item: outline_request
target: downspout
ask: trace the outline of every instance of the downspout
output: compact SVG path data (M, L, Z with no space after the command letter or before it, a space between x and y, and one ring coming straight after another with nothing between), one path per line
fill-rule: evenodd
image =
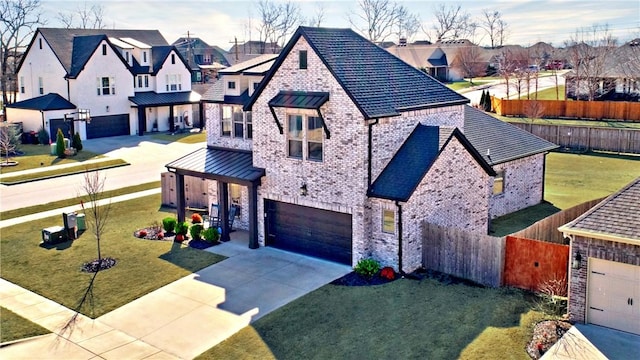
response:
M544 201L545 186L546 170L546 157L548 153L549 152L545 152L543 156L543 160L542 179L541 193L542 197L541 201Z
M67 99L70 103L71 102L70 95L70 84L69 79L70 78L66 77L65 78L67 85Z
M395 201L398 215L397 218L398 240L398 259L399 273L404 277L403 264L403 245L402 241L403 237L402 236L403 230L402 223L403 225L402 216L402 206L399 201Z
M368 190L371 186L372 180L372 148L373 144L372 135L372 126L378 124L379 120L376 117L375 121L368 123L368 162L367 167L368 167L367 171L368 171L367 184L367 188Z

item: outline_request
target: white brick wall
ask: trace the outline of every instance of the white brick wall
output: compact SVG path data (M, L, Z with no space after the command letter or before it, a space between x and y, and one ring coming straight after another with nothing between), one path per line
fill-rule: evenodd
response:
M224 137L220 136L221 132L221 120L222 112L221 110L222 104L212 103L206 103L204 107L206 120L207 138L207 144L211 146L221 147L235 149L248 150L252 150L252 139L244 139L232 137ZM246 134L246 128L245 130L245 136Z

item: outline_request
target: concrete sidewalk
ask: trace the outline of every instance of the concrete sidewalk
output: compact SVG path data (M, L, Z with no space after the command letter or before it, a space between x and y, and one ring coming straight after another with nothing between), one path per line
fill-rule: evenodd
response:
M80 315L72 332L62 328L74 312L60 305L0 278L0 305L54 332L49 335L19 342L0 348L0 358L9 359L45 358L52 359L191 359L229 337L253 321L351 271L351 267L267 247L252 250L248 248L248 232L238 231L232 233L232 241L204 250L227 256L227 259L167 285L94 320Z

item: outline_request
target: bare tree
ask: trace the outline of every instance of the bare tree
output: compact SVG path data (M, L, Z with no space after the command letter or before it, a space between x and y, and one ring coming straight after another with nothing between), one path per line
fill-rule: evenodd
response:
M531 120L538 119L542 118L545 114L544 110L545 110L544 106L542 102L537 100L530 100L525 103L524 108L524 115Z
M515 71L516 67L517 67L515 57L512 51L508 49L503 49L498 55L496 59L498 70L497 68L498 73L503 79L505 83L506 87L506 98L508 99L510 95L510 83Z
M465 78L469 78L469 82L473 85L473 78L485 75L486 71L486 65L482 60L482 56L480 48L474 45L466 46L460 48L457 55L452 63L452 67L461 73Z
M15 129L5 122L1 122L0 125L0 150L5 157L5 164L9 164L11 155L17 150L17 143L18 143L16 138Z
M404 7L395 2L388 0L358 0L357 5L357 9L348 14L348 20L353 27L371 41L375 43L379 43L385 41L390 35L394 34L394 28L398 27L403 28L414 27L417 17L413 15ZM398 25L404 21L405 25ZM411 27L406 25L411 23Z
M0 31L1 35L0 52L2 75L0 79L0 90L3 94L3 104L6 105L15 102L15 92L17 88L15 73L18 63L18 50L25 45L34 32L36 27L45 23L41 18L40 0L1 0L0 5ZM9 97L9 92L14 95Z
M420 18L415 14L411 13L404 7L399 7L398 9L397 20L395 25L397 40L403 38L410 42L421 27Z
M283 46L287 38L302 21L301 11L299 5L291 1L282 4L278 4L269 0L260 0L258 3L258 10L260 17L260 21L256 29L263 47L261 53L265 52L264 46L268 43L271 43L271 52L276 54L278 45Z
M435 6L433 11L434 11L435 20L432 27L433 37L436 41L440 41L460 39L469 36L475 29L475 24L472 20L468 12L462 10L461 6L442 3Z
M495 48L497 46L503 46L508 32L508 24L502 18L502 14L496 10L482 9L482 15L479 22L479 27L485 31L489 37L491 48Z
M94 4L89 7L86 1L83 5L79 5L75 10L67 12L58 12L57 18L63 23L66 28L99 29L105 28L104 19L104 6L100 4Z
M313 15L309 20L308 22L309 26L316 27L321 27L323 22L325 19L326 11L325 4L322 2L317 2L316 5L315 11Z
M87 171L84 175L84 181L81 188L88 198L89 202L88 210L83 203L83 209L85 209L86 217L87 226L92 232L96 239L97 247L98 262L101 270L102 267L101 238L104 233L109 218L111 207L111 203L104 205L99 205L98 201L102 198L106 177L100 175L99 171L95 171L91 172Z

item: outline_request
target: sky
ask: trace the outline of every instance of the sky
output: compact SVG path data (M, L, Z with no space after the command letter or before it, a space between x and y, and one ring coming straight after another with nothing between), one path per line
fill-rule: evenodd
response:
M76 1L58 0L41 0L47 27L62 27L58 14L94 4L102 4L105 10L104 21L107 28L130 29L158 29L169 43L186 36L199 37L210 45L215 45L228 50L235 40L239 42L258 39L257 32L249 29L255 28L259 15L257 11L257 0L202 0L198 1L166 0L145 1L127 0ZM593 1L589 0L540 0L530 1L518 0L440 1L418 0L409 1L395 0L418 16L424 28L430 29L434 20L433 10L436 5L444 2L458 4L474 18L480 18L483 9L498 10L508 25L509 31L507 43L529 46L541 41L560 47L575 34L578 29L590 28L595 25L607 25L609 30L621 43L640 37L640 0ZM320 6L324 7L325 16L321 26L345 28L351 27L347 15L357 10L357 0L292 0L299 4L304 17L311 18ZM482 45L488 45L488 38L480 32L474 41ZM428 38L420 31L413 40Z

